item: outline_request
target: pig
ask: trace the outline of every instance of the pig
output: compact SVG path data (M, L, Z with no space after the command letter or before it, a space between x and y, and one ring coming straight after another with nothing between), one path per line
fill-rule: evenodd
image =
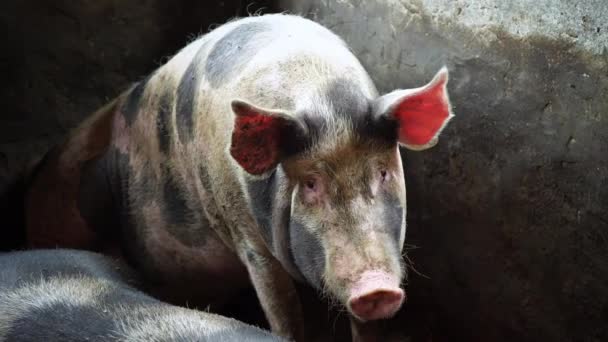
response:
M269 332L233 319L206 312L188 309L167 304L151 297L133 287L138 281L135 273L122 263L100 254L86 251L63 249L12 252L0 254L0 341L196 341L285 341Z
M273 332L286 338L302 340L304 326L295 282L307 283L349 313L353 326L394 316L405 300L403 285L406 274L402 256L406 229L406 193L400 146L418 151L432 147L453 115L447 90L448 70L443 66L427 84L411 89L399 89L380 95L365 69L342 39L322 25L297 15L275 14L235 19L194 40L158 68L88 118L42 160L29 189L27 203L27 228L30 247L58 246L116 253L127 259L155 289L150 291L172 302L178 294L191 299L204 292L221 299L251 281Z

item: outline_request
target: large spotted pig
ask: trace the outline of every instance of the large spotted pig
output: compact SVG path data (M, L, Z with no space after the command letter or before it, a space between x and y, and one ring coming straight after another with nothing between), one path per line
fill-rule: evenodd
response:
M166 342L181 341L185 342L202 341L284 341L278 337L260 329L232 319L209 313L170 305L159 301L135 289L132 285L137 282L132 271L123 264L98 254L82 251L56 249L6 253L0 255L0 341L26 342L31 341L119 341Z
M364 68L341 39L321 25L294 15L267 15L232 21L190 43L166 63L88 119L68 137L67 141L49 154L37 172L28 200L28 232L31 246L56 246L116 250L112 237L119 234L106 227L116 227L121 237L122 253L165 294L226 294L241 284L248 272L273 331L287 337L302 337L301 310L292 279L304 280L346 308L357 323L390 317L400 308L406 295L400 285L405 274L401 256L405 233L406 194L399 145L418 150L433 146L452 114L446 87L448 73L444 67L426 86L396 91L380 96Z

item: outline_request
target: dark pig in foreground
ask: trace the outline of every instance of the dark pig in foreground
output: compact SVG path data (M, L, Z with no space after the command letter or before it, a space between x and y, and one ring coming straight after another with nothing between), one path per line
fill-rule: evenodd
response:
M6 253L0 255L0 341L26 342L31 341L140 341L152 342L195 341L284 341L278 337L260 329L232 319L213 314L170 305L152 298L135 289L133 273L124 265L99 254L83 251L57 249Z
M433 146L452 115L447 91L448 71L443 67L428 84L414 89L401 89L381 96L359 61L340 38L322 26L299 16L274 14L231 21L189 44L163 65L83 122L61 145L52 150L38 168L28 195L28 234L30 247L60 246L122 252L166 298L182 293L189 300L201 294L214 294L215 299L232 293L251 279L273 331L285 337L302 337L301 309L293 280L306 281L347 310L356 324L390 317L398 311L406 297L401 285L405 273L402 256L406 227L406 194L399 145L419 151Z

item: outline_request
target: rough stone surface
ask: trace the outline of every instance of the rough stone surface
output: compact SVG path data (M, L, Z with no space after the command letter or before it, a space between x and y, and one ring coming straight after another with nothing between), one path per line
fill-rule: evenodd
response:
M408 197L408 255L422 276L412 271L408 286L408 303L390 326L407 330L416 339L484 341L599 341L608 339L608 166L608 102L607 1L553 1L535 0L499 1L398 0L286 1L281 3L292 12L304 14L333 29L348 42L382 91L418 86L427 82L444 63L451 70L448 86L456 115L435 148L424 152L404 151Z
M548 38L565 40L593 53L603 53L608 47L608 23L605 16L608 11L608 2L603 0L569 1L541 0L514 0L508 1L486 0L427 0L422 3L426 13L437 20L442 21L450 20L478 32L494 27L504 30L514 37L523 38L532 35L542 35Z

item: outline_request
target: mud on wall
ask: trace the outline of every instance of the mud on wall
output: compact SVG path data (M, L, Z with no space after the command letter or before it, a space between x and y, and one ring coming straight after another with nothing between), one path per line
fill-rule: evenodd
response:
M414 326L423 340L432 335L434 340L503 341L597 341L608 339L608 156L608 22L608 2L600 0L580 2L566 0L468 1L351 0L339 1L314 0L310 1L281 1L284 7L312 18L333 29L348 42L382 91L418 86L428 81L443 63L451 70L449 87L456 116L435 148L424 152L404 152L408 198L408 232L409 256L422 276L410 271L407 306L396 320Z

